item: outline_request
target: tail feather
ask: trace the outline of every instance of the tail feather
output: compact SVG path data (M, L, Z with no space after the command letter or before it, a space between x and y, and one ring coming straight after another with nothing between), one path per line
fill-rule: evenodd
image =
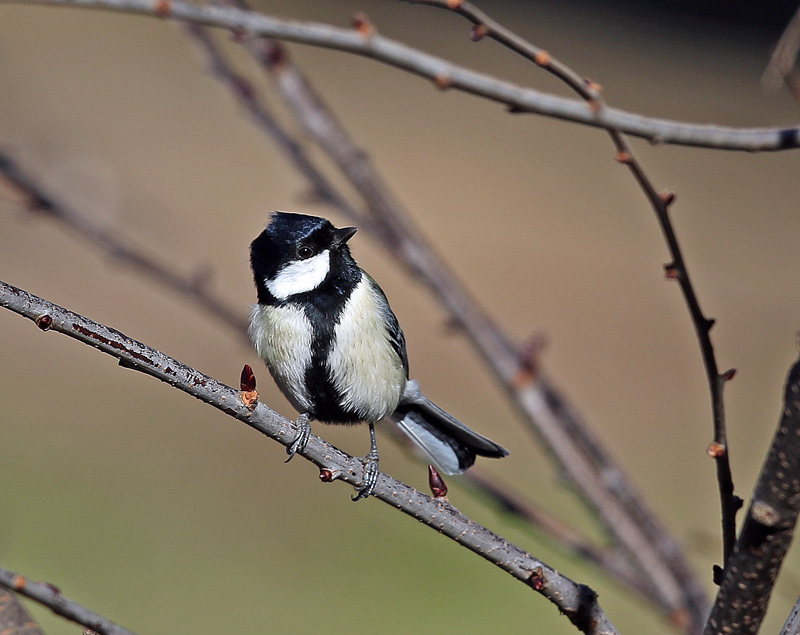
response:
M471 429L429 400L422 394L416 382L410 381L407 385L399 406L392 416L393 421L419 446L440 469L447 474L458 474L469 468L474 462L477 455L498 458L505 457L509 453L501 446Z

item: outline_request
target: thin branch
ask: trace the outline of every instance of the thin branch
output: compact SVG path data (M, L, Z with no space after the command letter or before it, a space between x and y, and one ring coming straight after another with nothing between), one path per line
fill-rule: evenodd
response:
M35 322L40 329L57 331L93 347L118 359L121 365L150 375L222 411L284 445L289 445L296 434L295 424L259 402L243 401L241 393L162 353L115 330L74 313L4 282L0 282L0 305ZM435 499L381 472L373 497L391 505L471 550L508 573L548 599L583 632L589 634L618 633L600 607L596 595L589 587L574 582L503 538L468 518L444 499ZM320 478L325 481L338 479L356 486L360 484L363 473L363 463L329 444L315 435L311 435L307 447L300 454L320 468Z
M7 569L0 567L0 585L19 594L29 598L50 609L55 613L71 621L81 625L101 635L134 635L133 632L119 625L63 595L59 589L50 584L32 581Z
M149 279L191 301L232 329L240 336L247 339L247 322L243 312L235 311L220 298L209 290L206 283L196 276L179 274L147 253L144 249L100 226L48 192L33 176L25 172L9 154L0 149L0 176L21 195L28 209L55 220L107 254L115 262L129 267Z
M779 635L796 635L800 634L800 598L798 598L782 629L781 630Z
M729 460L722 391L725 380L732 378L735 371L727 371L723 376L719 373L710 337L710 328L714 323L703 315L668 212L668 207L674 199L673 194L663 195L658 193L623 135L617 130L608 130L616 149L618 161L627 166L655 212L672 257L672 262L667 269L671 277L678 279L695 326L708 379L712 404L714 439L710 453L716 459L718 487L720 494L723 536L723 562L727 560L735 540L735 517L742 501L735 496ZM493 39L530 60L560 79L600 112L608 108L597 86L588 80L582 80L580 75L546 51L535 46L492 19L469 2L440 0L418 0L422 3L452 10L467 18L476 26L473 32ZM699 585L687 586L687 596L698 628L705 620L705 594ZM679 561L674 569L677 579L683 579L688 569ZM659 534L654 534L654 541L672 551L674 547L661 542ZM671 560L665 552L665 559L668 564ZM594 454L596 448L585 448Z
M782 417L757 483L744 523L724 572L724 576L705 631L706 635L721 633L753 634L758 632L783 560L791 542L800 509L800 360L790 368L785 388Z
M345 51L371 58L432 80L441 88L453 88L502 103L516 112L533 113L580 123L585 125L619 131L655 142L733 150L760 151L774 151L800 147L800 127L745 128L692 124L644 116L615 109L596 110L579 101L550 95L459 66L375 33L368 35L319 23L292 21L226 7L196 5L179 0L1 0L8 3L58 5L112 10L186 21L299 43Z
M762 85L769 90L776 91L782 85L787 85L796 100L800 101L800 85L797 74L794 70L797 63L798 54L800 50L800 9L799 7L786 27L775 47L770 60L762 76Z

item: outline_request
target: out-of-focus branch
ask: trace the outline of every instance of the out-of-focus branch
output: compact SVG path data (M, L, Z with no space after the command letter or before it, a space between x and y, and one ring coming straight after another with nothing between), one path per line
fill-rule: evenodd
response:
M247 322L243 313L234 310L208 288L207 282L200 276L179 274L147 253L144 249L91 221L88 217L81 214L64 202L46 192L44 186L23 170L9 154L0 149L0 177L19 193L28 208L55 220L107 254L115 262L129 267L138 273L198 305L214 317L226 324L242 337L247 338Z
M74 313L4 282L0 282L0 306L33 320L40 329L57 331L100 350L119 360L120 365L148 374L232 416L284 445L290 445L296 434L295 424L249 396L243 400L243 394L172 358L115 330ZM576 583L511 543L462 514L446 500L433 498L385 474L380 473L373 497L399 509L486 559L548 599L582 632L597 635L618 633L597 602L597 594L584 585ZM359 486L363 475L363 461L343 452L312 434L306 447L300 454L320 468L320 477L322 481L340 480Z
M658 143L667 143L721 149L755 151L774 151L800 147L800 127L768 128L736 128L713 125L692 124L648 117L615 109L596 110L579 101L550 95L459 66L375 33L368 34L317 23L284 20L257 13L216 6L201 6L177 0L1 0L5 2L70 6L120 11L181 20L304 44L340 50L371 58L432 80L441 88L453 88L502 103L516 112L540 114L600 128L614 129Z
M762 85L769 90L777 91L780 86L786 85L792 94L796 101L800 102L800 74L797 70L797 61L800 50L800 7L796 12L788 24L775 47L774 51L762 77Z
M571 432L567 434L542 393L543 387L529 371L518 349L486 314L482 312L412 224L407 214L375 169L365 152L355 144L315 90L278 43L262 39L246 39L247 45L268 71L277 89L308 134L323 149L355 187L367 203L371 218L378 229L377 237L391 253L432 289L434 294L477 347L524 414L536 423L537 430L558 461L561 467L602 520L608 531L638 565L641 573L653 582L642 589L659 589L654 601L678 623L687 623L687 613L693 612L681 598L685 588L699 588L687 564L685 576L677 581L654 546L652 538L643 533L640 523L642 517L650 517L644 526L657 527L658 523L643 505L637 512L637 518L633 518L571 437L581 428L574 420ZM639 499L618 467L615 471L615 486L624 490L627 503L633 505ZM659 545L671 544L668 560L681 562L681 550L674 541L664 537L663 531L658 538Z
M800 599L799 597L779 634L780 635L796 635L800 634Z
M15 594L0 584L0 633L4 635L44 635L38 625L30 614L21 603Z
M742 528L724 571L723 579L704 634L731 633L748 634L757 633L765 613L775 581L792 538L800 509L800 360L790 369L785 389L782 417L760 475Z
M130 631L99 614L64 596L59 589L50 584L32 581L0 566L0 585L19 594L29 598L50 609L55 613L71 621L81 625L100 635L135 635ZM37 631L22 631L19 633L36 633Z

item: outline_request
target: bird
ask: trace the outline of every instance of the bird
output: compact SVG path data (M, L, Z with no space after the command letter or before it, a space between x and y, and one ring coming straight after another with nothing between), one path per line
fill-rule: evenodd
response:
M311 420L332 424L368 423L371 449L363 459L364 471L353 501L371 496L377 483L379 459L374 425L387 417L417 444L444 474L460 474L472 465L478 455L500 459L509 453L501 446L471 429L424 396L415 380L410 380L405 336L382 288L353 260L348 243L358 229L354 227L337 228L326 218L282 211L271 214L268 225L250 244L250 261L258 298L250 316L248 332L258 356L263 359L279 389L298 412L297 436L287 448L288 461L308 444Z

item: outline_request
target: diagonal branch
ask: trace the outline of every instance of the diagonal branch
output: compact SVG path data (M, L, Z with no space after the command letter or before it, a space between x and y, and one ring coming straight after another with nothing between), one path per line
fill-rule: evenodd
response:
M289 445L296 434L295 424L261 403L243 400L241 393L166 355L113 329L67 310L4 282L0 282L0 305L35 322L40 329L59 332L100 350L119 360L120 365L140 371L211 405L284 445ZM381 472L375 490L374 497L396 508L474 552L524 583L554 604L581 632L597 635L618 633L597 602L596 593L586 586L573 581L460 512L446 500L433 498ZM363 474L363 463L312 434L302 456L319 467L323 482L338 479L353 485L360 485Z
M50 584L32 581L7 569L0 567L0 587L4 587L18 594L25 596L52 610L56 614L83 626L100 635L134 635L132 632L61 594L60 590Z
M655 142L733 150L758 151L776 151L800 147L800 127L768 128L737 128L713 125L692 124L644 116L616 109L595 110L581 101L562 98L497 79L492 76L459 66L375 33L364 35L359 32L318 23L284 20L253 12L218 6L199 6L180 0L0 0L13 3L59 5L120 11L181 20L294 42L344 51L368 57L432 80L441 88L453 88L504 104L516 112L532 113L566 120L594 127L616 130Z

